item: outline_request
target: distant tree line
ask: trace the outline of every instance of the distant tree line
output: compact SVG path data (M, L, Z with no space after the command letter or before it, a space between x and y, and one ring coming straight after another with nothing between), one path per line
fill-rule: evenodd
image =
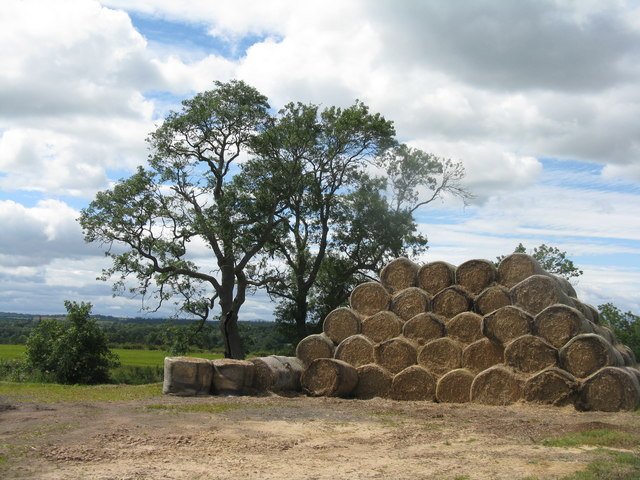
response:
M217 322L208 322L203 326L204 334L194 334L194 320L175 320L138 318L134 319L116 319L111 317L95 316L97 325L104 333L109 348L154 349L180 354L195 350L214 351L223 351L225 345ZM295 346L278 330L273 322L253 321L255 322L238 322L246 351L252 354L281 354L292 353ZM24 345L32 331L44 320L63 322L65 317L61 316L37 316L0 313L0 344Z

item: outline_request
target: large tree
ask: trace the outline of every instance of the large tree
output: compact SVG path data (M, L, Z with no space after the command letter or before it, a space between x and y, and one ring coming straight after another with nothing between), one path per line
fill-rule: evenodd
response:
M271 253L277 263L262 277L270 296L282 301L276 312L277 319L288 318L296 328L293 337L303 338L306 334L309 294L316 281L332 239L330 233L342 207L343 199L363 177L363 170L367 160L371 160L395 144L393 124L378 114L372 114L362 102L357 102L345 109L332 107L321 110L317 105L289 104L281 110L273 125L254 142L255 151L264 161L287 165L287 176L282 179L291 186L291 194L282 213L285 227L284 235L273 240Z
M314 105L290 104L281 112L275 126L259 139L259 152L263 157L284 159L295 164L299 174L287 177L296 190L286 208L288 234L275 242L273 252L279 263L264 277L268 292L277 302L276 319L292 338L298 340L317 327L325 313L343 303L354 284L376 273L391 257L422 252L426 245L426 238L418 234L413 214L417 209L448 193L467 198L468 194L459 183L465 172L460 165L393 142L393 125L378 115L372 115L362 103L357 103L345 110L333 108L321 111ZM374 166L385 173L380 178L371 173Z
M103 272L103 279L116 278L114 289L126 289L145 298L147 308L157 309L172 298L183 312L197 316L204 322L219 303L219 316L227 357L243 358L244 354L237 326L238 314L253 283L246 273L251 270L282 220L280 213L288 184L282 182L279 172L265 172L257 161L250 160L240 167L238 161L246 158L252 138L265 130L270 121L268 100L256 90L240 81L216 82L215 88L184 101L181 112L171 112L159 128L149 135L150 154L147 168L139 168L135 174L115 185L112 189L98 193L95 199L81 214L80 221L87 241L108 245L107 255L112 259L112 266Z

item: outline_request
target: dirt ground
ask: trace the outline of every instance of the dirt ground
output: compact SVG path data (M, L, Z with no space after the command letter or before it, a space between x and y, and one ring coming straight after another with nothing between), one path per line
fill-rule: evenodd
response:
M577 412L572 408L543 407L521 404L505 407L405 402L377 399L369 401L302 397L273 397L215 397L183 398L168 396L137 402L12 403L0 398L0 478L129 480L148 479L333 479L519 479L530 477L541 479L559 478L585 468L599 454L591 447L560 448L543 446L541 440L565 433L604 428L640 431L640 414L627 412L617 413Z

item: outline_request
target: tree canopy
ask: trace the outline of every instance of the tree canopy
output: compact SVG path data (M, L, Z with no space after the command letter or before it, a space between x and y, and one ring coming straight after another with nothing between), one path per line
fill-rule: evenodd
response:
M79 218L87 241L103 243L112 262L100 278L114 280L114 290L140 295L147 309L159 309L165 302L174 302L182 312L199 317L201 325L217 311L228 357L243 358L244 352L237 326L238 314L252 288L264 287L278 303L276 317L295 326L295 337L305 336L307 318L320 318L324 311L341 303L354 281L376 273L388 257L423 252L428 239L417 232L413 211L446 193L468 198L460 182L465 173L461 165L396 143L393 123L358 101L346 108L290 103L276 114L271 113L265 96L239 80L215 83L215 88L184 101L181 112L172 112L148 138L150 153L148 164L110 189L99 193Z

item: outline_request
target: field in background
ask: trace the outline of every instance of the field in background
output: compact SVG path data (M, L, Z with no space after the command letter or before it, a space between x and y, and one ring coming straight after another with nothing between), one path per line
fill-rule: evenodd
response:
M168 354L161 350L125 349L114 348L110 350L119 356L120 366L111 370L111 383L135 385L153 384L163 381L163 367L164 359ZM26 358L25 345L14 345L0 344L0 380L31 383L36 382L48 383L52 381L51 375L33 371L24 361ZM210 359L215 359L224 357L221 353L206 352L195 352L188 355L189 356Z
M123 349L110 349L120 358L121 366L140 367L163 367L164 358L168 355L165 351L155 350ZM0 360L25 359L25 345L0 345ZM222 358L224 356L219 353L198 352L189 354L186 356L210 359Z

